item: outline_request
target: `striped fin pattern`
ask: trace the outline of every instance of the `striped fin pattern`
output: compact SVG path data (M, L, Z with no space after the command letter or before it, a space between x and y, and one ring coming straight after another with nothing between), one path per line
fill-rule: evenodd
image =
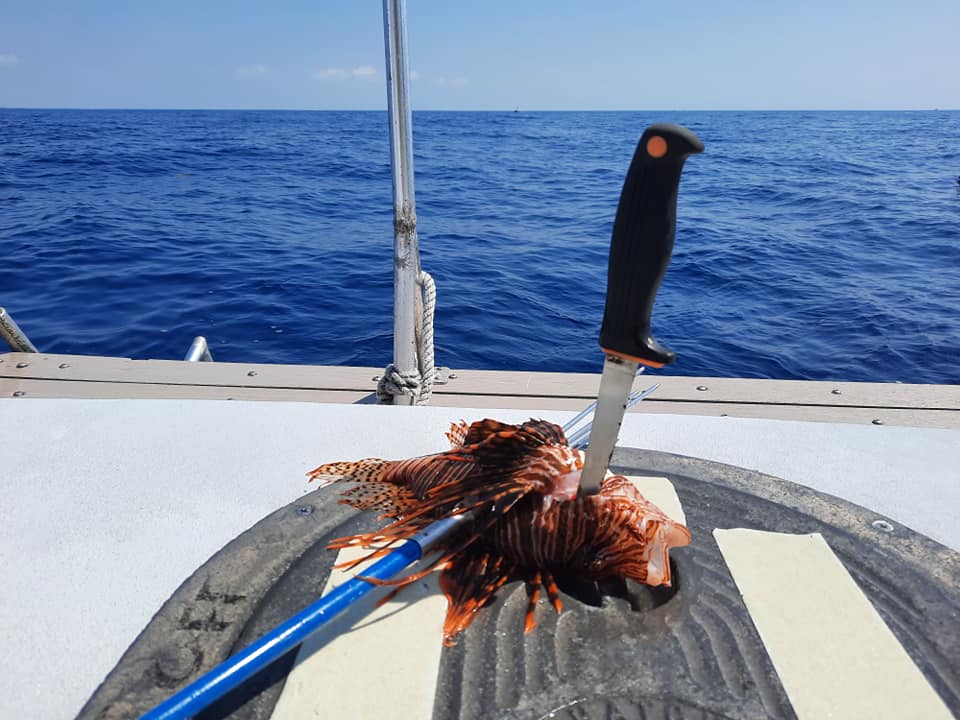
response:
M389 523L377 531L335 539L328 546L333 549L351 546L371 548L369 555L348 563L349 567L385 553L438 519L465 512L472 513L473 521L445 540L439 556L426 567L397 581L376 581L401 588L440 567L440 584L449 601L443 641L450 646L505 582L524 581L530 599L524 628L530 633L535 625L533 612L543 588L558 613L562 607L552 571L563 569L596 580L616 576L654 585L670 583L669 548L689 544L690 533L646 500L625 477L607 477L598 494L573 500L565 483L578 481L583 458L569 446L561 428L544 420L531 420L517 426L487 419L471 423L454 423L446 434L452 448L434 455L394 461L375 458L324 464L307 474L324 485L341 480L352 482L339 501L358 509L376 512Z
M510 581L525 581L530 599L524 630L529 633L535 625L533 611L543 585L557 613L561 608L558 592L551 571L561 569L594 580L617 577L653 585L670 585L669 549L689 544L690 534L686 527L676 523L643 497L627 479L621 476L612 476L605 480L598 494L542 509L528 503L520 505L488 527L474 543L449 561L441 576L441 585L449 600L444 642L449 645L455 644L457 634L468 627L476 612L489 600L488 589L497 588ZM477 575L478 562L486 569L482 579Z
M451 448L455 448L463 446L469 427L465 421L462 420L451 424L449 431L445 434L451 445Z
M335 462L322 465L306 473L310 481L318 481L318 486L321 488L343 479L359 482L377 482L381 475L392 462L376 458L369 458L357 461L351 461Z

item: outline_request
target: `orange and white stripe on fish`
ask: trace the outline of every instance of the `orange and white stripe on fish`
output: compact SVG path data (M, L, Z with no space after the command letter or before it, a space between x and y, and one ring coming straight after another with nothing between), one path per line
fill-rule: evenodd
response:
M670 584L669 549L690 543L688 528L674 521L648 500L623 476L606 477L598 494L576 499L583 456L568 445L560 427L538 419L514 426L488 419L471 424L454 423L447 435L453 447L444 453L401 461L370 460L323 465L308 474L329 484L333 475L357 482L342 495L341 502L365 510L379 511L392 522L380 530L335 540L330 547L376 546L409 538L433 522L454 513L471 512L473 521L443 541L439 557L422 570L401 580L382 583L403 586L439 567L440 584L449 604L444 629L444 644L452 644L505 582L524 580L530 599L525 625L527 633L534 628L533 609L543 586L558 613L562 604L551 572L561 568L592 580L616 576L651 585ZM373 548L371 555L384 552Z

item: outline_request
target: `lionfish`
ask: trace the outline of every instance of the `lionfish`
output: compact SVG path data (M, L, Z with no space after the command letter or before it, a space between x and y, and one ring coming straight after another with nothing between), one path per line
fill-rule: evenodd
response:
M452 448L437 454L397 461L374 458L325 464L307 473L324 486L343 479L357 483L342 494L340 502L362 510L376 511L391 522L380 530L336 539L328 545L332 549L357 546L372 549L367 556L341 565L348 568L388 552L391 546L416 534L434 521L454 514L470 513L471 522L443 540L439 556L421 570L396 581L375 581L402 587L440 568L439 584L448 601L443 644L451 646L503 584L522 579L528 594L525 633L535 628L534 613L542 586L558 614L562 608L554 572L563 571L592 580L619 577L650 585L670 585L669 549L689 544L690 532L648 501L622 476L607 476L597 495L577 498L583 456L568 444L562 428L550 422L533 419L516 426L485 418L469 425L455 422L447 434Z

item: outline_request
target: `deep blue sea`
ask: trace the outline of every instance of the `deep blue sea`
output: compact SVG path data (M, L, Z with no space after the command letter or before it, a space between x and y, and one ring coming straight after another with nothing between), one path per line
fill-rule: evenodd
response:
M654 336L679 353L672 374L960 384L960 112L920 112L417 112L414 116L416 195L423 266L437 281L436 362L454 368L599 371L602 359L596 342L603 308L609 240L622 182L640 132L651 122L678 122L697 132L707 151L688 160L681 185L675 253L654 309ZM392 343L392 206L386 112L156 111L0 110L0 300L42 352L181 359L195 334L207 336L216 360L384 366L390 359Z

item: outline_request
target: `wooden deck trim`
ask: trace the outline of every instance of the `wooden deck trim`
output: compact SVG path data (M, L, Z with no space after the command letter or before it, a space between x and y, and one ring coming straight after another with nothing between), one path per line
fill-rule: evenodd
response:
M0 397L225 399L350 403L374 403L378 368L230 363L192 363L164 360L137 360L89 356L10 353L0 355ZM871 383L845 383L651 375L637 380L637 388L660 382L659 390L637 408L638 412L688 414L960 428L960 386ZM487 408L579 409L596 397L599 374L464 370L455 372L447 384L435 386L433 405Z

